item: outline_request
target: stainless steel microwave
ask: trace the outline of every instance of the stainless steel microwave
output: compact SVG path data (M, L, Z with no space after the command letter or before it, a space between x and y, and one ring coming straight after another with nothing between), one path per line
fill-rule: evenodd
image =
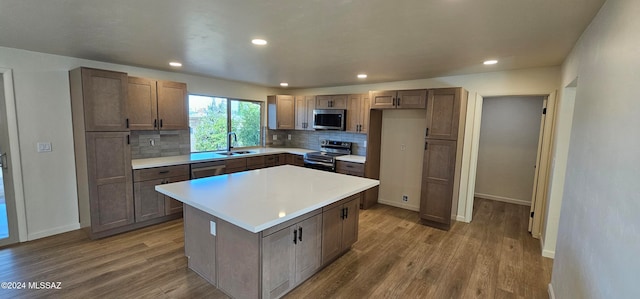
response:
M320 130L345 130L346 114L346 110L320 109L314 109L313 112L313 128Z

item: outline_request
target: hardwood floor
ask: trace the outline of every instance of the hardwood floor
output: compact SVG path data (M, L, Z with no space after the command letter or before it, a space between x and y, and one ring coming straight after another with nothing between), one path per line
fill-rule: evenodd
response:
M474 201L474 221L470 224L456 222L450 231L446 232L420 225L416 212L380 205L361 212L359 240L350 251L287 295L286 298L547 298L547 284L550 280L552 260L541 257L539 241L530 237L527 231L527 207L480 199ZM5 248L0 249L0 282L61 282L61 289L19 290L0 289L0 298L228 298L187 267L183 249L184 242L181 219L140 230L95 241L89 240L83 231L76 231Z

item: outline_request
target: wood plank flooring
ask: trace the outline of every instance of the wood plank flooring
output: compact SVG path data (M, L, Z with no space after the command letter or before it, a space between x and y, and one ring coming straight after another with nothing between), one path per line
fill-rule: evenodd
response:
M359 240L350 251L287 295L286 298L548 298L546 289L551 276L552 260L541 256L539 242L527 233L528 207L486 200L477 198L474 202L474 221L470 224L456 222L448 233L421 225L416 212L380 205L361 212ZM188 268L183 252L184 243L182 221L177 220L136 231L95 241L89 240L83 231L76 231L0 249L0 282L61 282L61 289L19 290L0 289L0 298L228 298Z

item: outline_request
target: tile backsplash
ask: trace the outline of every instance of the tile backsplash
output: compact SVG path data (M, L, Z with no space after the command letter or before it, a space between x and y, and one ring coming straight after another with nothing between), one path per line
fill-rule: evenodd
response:
M169 131L131 131L131 149L132 159L136 159L160 157L170 156L185 155L190 154L190 134L189 130L171 130Z
M365 143L367 135L365 134L355 133L340 131L333 131L329 130L315 131L289 130L268 130L266 143L267 147L285 147L302 148L316 150L320 150L320 141L325 139L352 142L352 154L366 156L366 150ZM277 140L273 140L273 135L277 135ZM291 136L291 140L288 140L289 133Z

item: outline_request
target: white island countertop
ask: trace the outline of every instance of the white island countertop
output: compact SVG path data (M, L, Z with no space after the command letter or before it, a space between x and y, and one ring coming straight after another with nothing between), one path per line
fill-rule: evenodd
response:
M204 178L156 186L155 190L172 198L254 233L259 232L340 200L379 185L379 181L370 179L288 165L279 166L237 173Z

